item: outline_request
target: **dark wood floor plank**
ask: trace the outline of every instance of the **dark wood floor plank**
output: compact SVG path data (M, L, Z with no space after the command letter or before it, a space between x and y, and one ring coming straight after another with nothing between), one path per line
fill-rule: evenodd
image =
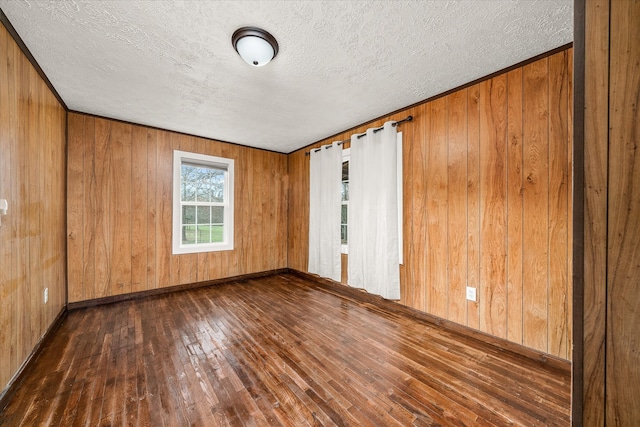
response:
M72 311L34 363L34 367L0 416L0 425L39 425L98 426L103 425L158 426L433 426L569 425L570 379L568 373L395 311L288 273Z

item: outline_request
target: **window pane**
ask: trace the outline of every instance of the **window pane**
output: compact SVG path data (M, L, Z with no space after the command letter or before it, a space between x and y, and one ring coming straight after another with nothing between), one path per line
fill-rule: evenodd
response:
M212 225L211 227L212 241L214 243L223 241L223 225Z
M209 225L199 225L197 226L198 230L197 243L210 243L211 241L211 226Z
M196 207L194 206L183 206L182 209L182 224L195 224L196 222Z
M201 165L182 164L181 173L181 179L182 183L181 190L181 196L183 201L219 202L224 202L224 190L225 170L215 168Z
M349 199L349 183L347 182L342 182L341 185L341 200L344 201L348 201Z
M220 206L215 206L213 207L212 208L212 214L211 223L216 224L222 224L224 221L224 207Z
M347 225L342 225L341 228L341 243L343 244L347 244Z
M200 181L195 185L197 186L196 197L196 201L199 202L210 202L210 195L208 192L207 186L206 182Z
M211 223L211 207L207 206L198 206L197 209L197 223L199 224L203 224L207 225Z
M196 242L196 234L195 230L196 226L194 225L187 225L182 227L182 244L195 244Z
M181 201L195 201L196 188L193 179L193 167L186 165L182 165L181 172Z
M349 179L349 161L344 161L342 164L342 177L341 181L348 181Z
M213 169L210 175L209 186L209 192L212 202L224 202L224 184L225 174L223 170Z

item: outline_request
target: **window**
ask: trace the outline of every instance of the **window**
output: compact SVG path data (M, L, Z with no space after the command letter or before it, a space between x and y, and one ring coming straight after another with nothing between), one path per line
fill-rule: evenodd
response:
M175 150L174 155L173 180L173 253L178 254L228 250L233 249L233 189L234 161L230 159Z
M343 160L342 163L341 192L341 235L342 253L348 253L348 235L347 231L348 221L347 222L348 215L349 193L349 171L350 149L345 149L342 153Z

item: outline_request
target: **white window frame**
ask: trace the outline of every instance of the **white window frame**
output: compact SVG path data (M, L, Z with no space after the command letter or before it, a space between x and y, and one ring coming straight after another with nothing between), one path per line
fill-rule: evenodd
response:
M341 164L345 162L346 161L350 161L350 148L347 148L342 150L342 160ZM348 241L347 239L347 244L341 244L341 253L344 254L348 254ZM346 201L347 209L349 209L349 201ZM346 202L342 201L341 202L341 208L344 203ZM349 226L347 222L347 231ZM342 180L341 178L341 182L342 184ZM340 211L340 215L341 217L341 213ZM341 221L341 225L342 227L342 223ZM342 171L342 166L341 169Z
M226 158L177 150L174 150L173 159L173 213L172 244L173 254L184 254L230 250L234 250L234 160ZM224 191L225 199L222 204L224 208L223 225L223 241L214 243L182 244L182 219L181 182L181 168L183 163L207 166L225 170L225 184Z

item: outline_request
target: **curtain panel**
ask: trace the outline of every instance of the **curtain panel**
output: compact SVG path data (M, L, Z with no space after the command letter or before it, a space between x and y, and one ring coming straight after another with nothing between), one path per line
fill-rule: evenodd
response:
M367 130L365 137L359 138L355 135L351 136L349 183L350 187L350 197L348 215L348 282L350 286L361 288L388 299L400 299L398 213L398 164L397 131L392 122L386 122L382 130L376 132L372 129Z
M331 145L323 146L318 150L310 150L310 192L309 227L309 254L308 271L319 276L329 278L337 282L341 282L341 247L340 228L342 153L341 146L336 141Z

